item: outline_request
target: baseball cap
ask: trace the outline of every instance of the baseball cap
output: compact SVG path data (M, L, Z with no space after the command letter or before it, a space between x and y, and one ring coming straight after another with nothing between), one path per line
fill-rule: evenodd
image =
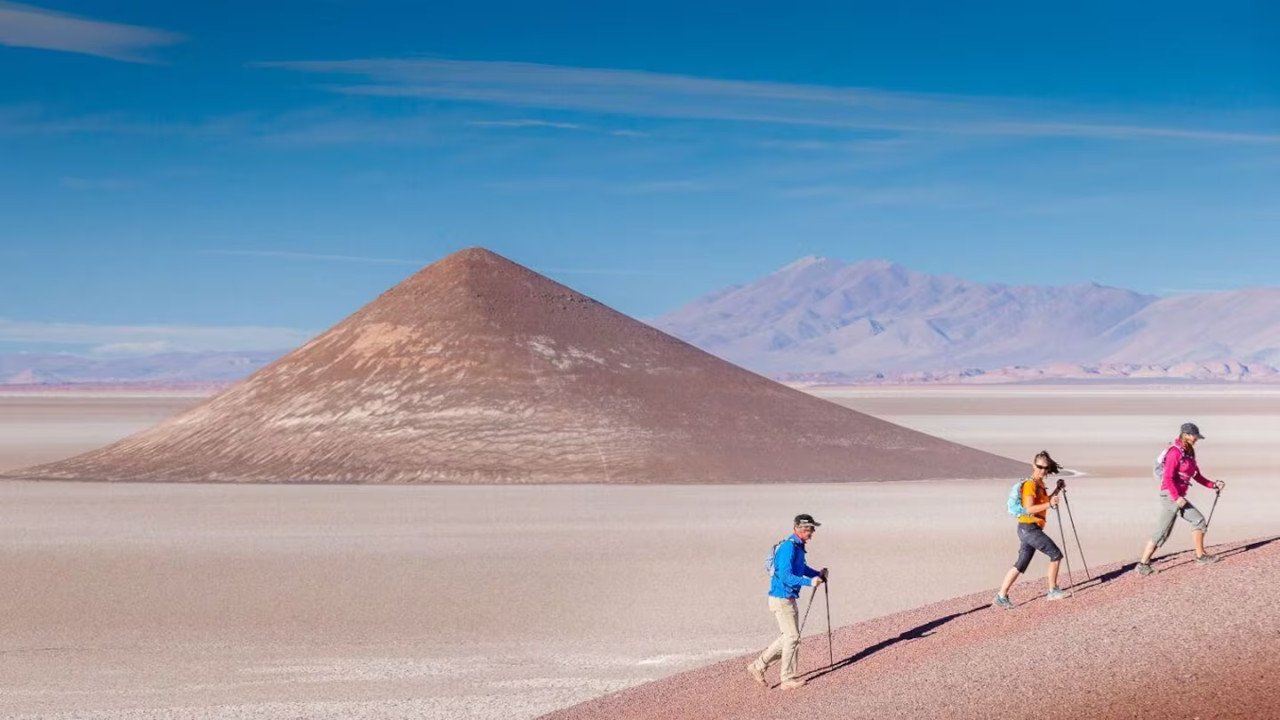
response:
M1188 422L1181 425L1181 433L1190 435L1198 439L1204 439L1204 437L1195 423Z
M811 515L802 513L794 517L794 527L811 526L816 527L822 524L818 522Z

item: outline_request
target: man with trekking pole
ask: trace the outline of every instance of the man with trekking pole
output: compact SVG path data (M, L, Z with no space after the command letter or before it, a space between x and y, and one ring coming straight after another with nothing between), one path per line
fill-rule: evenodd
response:
M1156 572L1150 564L1155 551L1167 541L1178 518L1182 518L1192 524L1192 538L1195 548L1196 562L1204 566L1217 562L1218 556L1207 553L1203 542L1209 523L1202 513L1188 500L1187 495L1192 480L1207 488L1215 490L1215 498L1210 518L1225 483L1221 481L1211 481L1202 474L1196 461L1195 444L1204 438L1196 424L1188 422L1181 426L1179 436L1157 459L1154 471L1156 478L1161 481L1160 514L1155 532L1146 545L1135 569L1139 575L1147 576Z
M801 626L797 602L801 589L806 586L813 587L809 608L818 588L827 578L827 569L816 570L805 563L806 545L820 524L810 514L801 514L794 517L793 533L775 546L769 565L771 580L767 603L778 624L781 634L757 659L747 666L747 672L755 681L766 687L765 671L776 661L781 660L780 687L786 691L803 687L806 681L798 675L798 659Z

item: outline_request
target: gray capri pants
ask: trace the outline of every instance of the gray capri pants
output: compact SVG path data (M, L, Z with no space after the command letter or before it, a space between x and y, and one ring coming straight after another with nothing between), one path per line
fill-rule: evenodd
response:
M1051 562L1056 562L1062 559L1063 555L1054 541L1037 525L1028 523L1018 523L1018 534L1020 542L1019 554L1013 567L1020 573L1025 573L1037 549L1046 554Z
M1193 530L1203 531L1207 529L1207 523L1202 513L1189 502L1181 509L1171 497L1168 491L1161 491L1159 520L1156 531L1150 539L1160 548L1167 540L1171 533L1176 520L1180 516L1192 524Z

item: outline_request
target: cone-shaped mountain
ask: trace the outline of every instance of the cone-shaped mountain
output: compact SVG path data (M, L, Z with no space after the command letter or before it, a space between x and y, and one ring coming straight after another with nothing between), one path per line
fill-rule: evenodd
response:
M692 483L838 481L1014 476L1022 464L890 424L787 387L723 361L489 251L473 248L456 253L418 272L310 342L196 408L107 447L66 460L13 473L28 478L161 481L419 483Z

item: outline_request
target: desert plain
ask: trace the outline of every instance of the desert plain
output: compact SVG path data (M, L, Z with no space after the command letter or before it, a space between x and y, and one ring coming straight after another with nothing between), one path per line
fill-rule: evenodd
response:
M765 603L764 558L798 512L812 512L823 524L810 548L811 564L831 567L830 622L837 628L996 587L1018 547L1003 501L1014 478L852 484L475 486L245 485L0 481L0 716L25 718L531 718L639 684L757 651L777 633ZM1150 532L1156 509L1151 463L1184 420L1196 421L1207 437L1198 449L1205 474L1229 483L1213 516L1209 545L1274 537L1280 520L1280 489L1271 467L1280 430L1280 388L1222 385L1011 386L814 388L814 394L889 421L1022 461L1047 448L1071 471L1067 491L1085 555L1067 544L1076 581L1083 581L1083 568L1133 560ZM0 396L0 472L58 459L112 442L202 401L196 395L47 393ZM1043 591L1044 559L1039 556L1014 593ZM826 664L825 650L810 639L801 654L808 669ZM1173 554L1191 547L1184 523L1164 550ZM820 598L805 635L826 630ZM1213 493L1193 486L1192 500L1207 512ZM1207 584L1230 563L1195 569Z

